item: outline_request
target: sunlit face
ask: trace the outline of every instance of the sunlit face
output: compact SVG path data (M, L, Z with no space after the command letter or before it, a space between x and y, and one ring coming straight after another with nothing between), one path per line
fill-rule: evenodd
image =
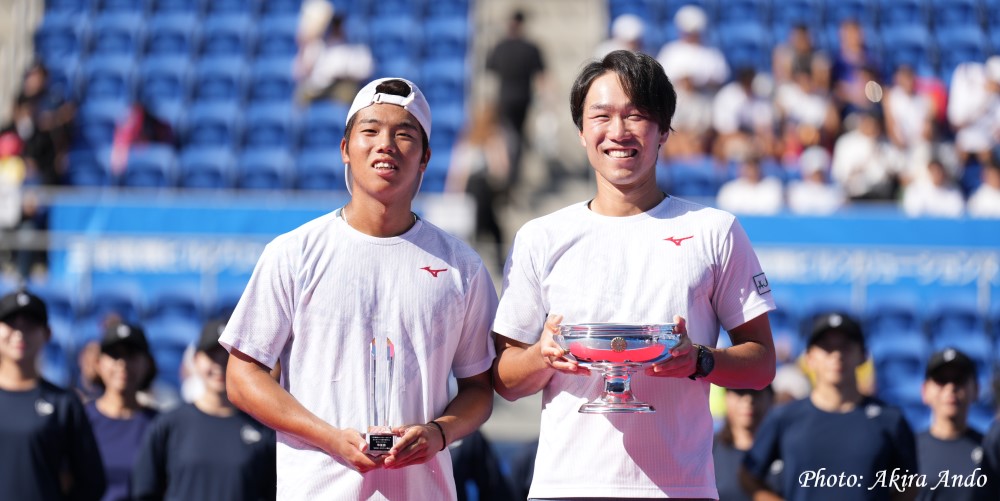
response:
M854 379L855 369L864 362L865 355L860 345L845 334L834 329L823 334L808 350L806 354L808 366L815 374L817 383L839 384Z
M931 378L924 381L921 393L923 402L929 407L935 415L947 418L957 418L963 421L968 413L968 409L977 395L977 383L974 377L969 377L953 367L945 366L933 373Z
M199 351L195 354L195 367L198 373L202 378L207 390L220 393L225 391L226 387L226 370L228 359L228 353L223 347L219 346L211 349L207 352Z
M43 323L30 316L22 314L16 314L0 321L0 359L11 361L17 363L22 363L35 360L42 348L49 339L50 332L47 326Z
M149 369L148 358L140 351L120 346L110 348L107 353L100 353L97 364L97 372L107 391L126 394L133 393L139 390L139 386L145 378Z
M386 203L402 200L410 201L417 190L420 177L430 157L430 150L423 151L422 130L417 120L402 107L390 104L378 103L359 110L354 117L354 124L349 138L341 141L342 162L349 164L354 181L352 188L354 195L368 196Z
M599 183L606 182L620 189L651 183L655 184L655 168L659 148L667 139L669 131L662 131L653 118L638 109L627 96L619 81L617 74L609 72L596 78L592 83L583 104L582 128L579 134L581 144L585 147L590 164L596 171Z

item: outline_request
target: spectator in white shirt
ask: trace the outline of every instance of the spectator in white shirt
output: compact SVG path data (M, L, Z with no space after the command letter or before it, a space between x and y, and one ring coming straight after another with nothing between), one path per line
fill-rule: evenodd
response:
M1000 131L1000 56L992 56L985 63L971 62L960 64L954 71L949 92L949 99L947 113L949 123L956 129L955 143L958 151L960 164L965 165L970 155L976 156L981 164L989 163L989 152L997 143L997 138Z
M973 192L968 201L968 212L971 217L984 218L1000 218L1000 167L995 163L990 163L983 166L982 175L982 184Z
M858 199L888 200L894 198L895 186L894 176L898 170L899 154L883 137L881 118L876 112L862 112L851 115L845 122L856 122L856 127L838 138L833 149L831 174L834 181L844 188L849 198Z
M764 152L770 153L774 151L774 107L771 97L774 82L765 74L758 74L751 68L743 68L737 71L736 80L725 85L715 96L712 107L712 124L717 136L714 142L714 155L723 162L743 157L755 147Z
M917 91L916 76L912 68L907 65L900 65L894 75L894 84L883 98L887 136L903 155L908 169L903 172L903 182L907 183L917 178L927 176L925 167L930 160L934 113L935 109L930 97Z
M663 46L657 57L671 81L689 77L694 88L701 92L710 92L715 90L729 78L729 68L721 51L714 47L704 45L702 38L708 22L707 14L697 5L686 5L677 10L674 21L680 35L679 39L668 43Z
M793 213L802 214L821 215L830 214L842 207L845 201L845 196L843 191L839 186L829 183L827 177L830 166L830 156L821 146L813 146L804 151L799 160L802 179L789 183L787 194L789 208Z
M909 217L958 217L963 214L965 207L965 202L961 192L951 181L942 163L936 159L932 159L927 166L928 177L914 182L905 188L902 202L903 210Z
M760 160L755 156L750 155L740 164L740 176L725 183L720 188L717 198L717 204L718 208L737 214L766 215L777 214L783 207L783 186L780 180L773 177L765 177L760 166Z

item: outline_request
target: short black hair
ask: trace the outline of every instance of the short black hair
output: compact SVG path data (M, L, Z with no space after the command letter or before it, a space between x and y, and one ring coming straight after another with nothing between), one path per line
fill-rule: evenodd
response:
M413 91L410 85L404 81L399 79L391 79L380 83L375 89L377 93L387 94L405 97L410 95ZM358 113L355 113L346 124L344 135L344 139L348 141ZM423 152L425 154L429 146L429 140L427 133L419 123L417 124L421 131Z
M583 110L585 99L594 80L608 72L616 73L625 93L638 109L650 115L660 128L661 132L672 130L670 126L676 108L677 96L674 87L660 64L652 57L644 53L625 50L617 50L609 53L603 59L589 63L581 71L573 85L570 98L572 116L578 130L582 130Z

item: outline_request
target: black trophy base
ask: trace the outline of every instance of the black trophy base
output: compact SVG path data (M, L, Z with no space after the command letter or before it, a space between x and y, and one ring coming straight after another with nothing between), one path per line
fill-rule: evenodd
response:
M389 453L394 444L397 437L391 431L388 427L371 427L367 433L368 449L366 453L373 456L385 455Z

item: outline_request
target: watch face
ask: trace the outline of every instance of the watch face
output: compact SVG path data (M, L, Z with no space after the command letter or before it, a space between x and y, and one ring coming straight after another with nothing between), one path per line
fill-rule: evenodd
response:
M703 347L699 347L698 366L699 364L698 371L702 376L707 376L714 368L714 356L708 348Z

